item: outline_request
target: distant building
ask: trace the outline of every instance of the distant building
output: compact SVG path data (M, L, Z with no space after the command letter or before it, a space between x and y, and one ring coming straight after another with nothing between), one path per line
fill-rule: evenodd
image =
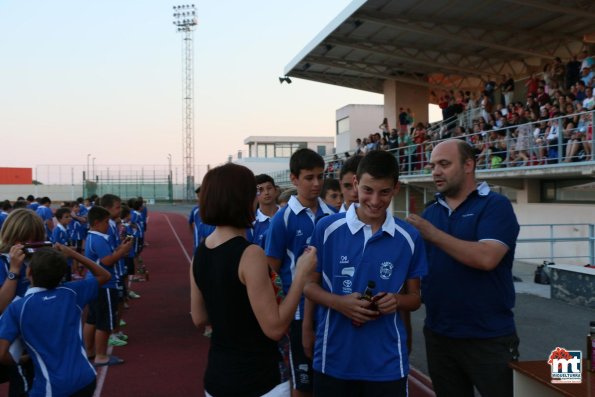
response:
M248 145L247 154L243 151L238 151L236 157L230 156L228 160L237 164L243 165L252 170L254 174L269 173L288 170L289 166L289 159L294 152L302 148L309 148L315 151L324 157L334 154L334 137L296 136L249 136L244 140L244 144Z
M358 137L362 139L373 133L382 131L377 127L381 124L384 117L384 105L379 105L350 104L336 110L336 153L340 154L347 151L352 152L355 148L355 141ZM394 126L389 127L394 129Z

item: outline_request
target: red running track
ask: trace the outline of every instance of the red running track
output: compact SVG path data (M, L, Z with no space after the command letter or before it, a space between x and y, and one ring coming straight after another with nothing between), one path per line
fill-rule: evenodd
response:
M130 337L128 346L114 348L112 353L126 360L124 364L110 367L103 367L98 370L96 397L142 396L153 397L178 397L203 396L203 376L206 364L209 341L192 323L189 313L189 268L192 255L192 239L185 216L179 214L151 212L146 240L149 244L141 254L150 273L150 281L132 283L132 289L142 297L130 302L131 309L124 312L124 318L128 324L123 330ZM8 384L0 384L0 396L8 396Z

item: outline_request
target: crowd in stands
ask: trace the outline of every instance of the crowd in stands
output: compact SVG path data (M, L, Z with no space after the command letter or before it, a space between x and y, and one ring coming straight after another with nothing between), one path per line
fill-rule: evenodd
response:
M464 139L474 147L479 169L541 165L562 162L568 163L591 160L593 153L593 111L595 107L595 98L593 90L595 83L595 59L584 52L580 57L575 56L565 64L558 58L545 65L542 73L531 75L521 88L511 75L502 75L500 81L485 81L483 91L476 93L468 91L446 91L440 94L431 93L442 111L444 122L435 126L414 121L413 113L408 109L400 108L398 116L398 128L390 128L386 117L379 126L380 132L371 133L368 137L356 139L355 155L364 155L373 150L392 150L399 159L401 171L414 172L428 171L427 165L431 151L437 142L450 138ZM327 163L326 176L338 176L343 160L336 155ZM527 93L523 101L513 100L525 89ZM469 124L465 124L462 115L471 115Z
M141 257L147 225L147 211L142 197L134 197L123 203L118 196L106 194L101 197L94 195L88 198L62 202L58 208L53 209L50 197L35 198L31 195L1 202L0 225L0 345L0 382L9 381L9 396L46 395L93 396L96 382L94 367L122 364L123 360L107 353L108 346L126 346L129 337L122 332L124 309L130 309L129 300L141 297L130 289L131 282L147 279Z

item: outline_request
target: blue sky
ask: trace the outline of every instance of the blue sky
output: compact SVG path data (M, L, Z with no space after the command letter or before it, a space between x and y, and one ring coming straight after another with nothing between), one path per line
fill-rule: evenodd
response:
M105 0L100 2L55 0L5 0L0 3L0 28L2 63L0 99L0 125L3 147L0 165L32 167L42 164L84 164L90 152L98 164L167 164L167 154L172 153L174 165L182 162L181 38L173 25L172 6L181 3L152 0ZM349 103L383 103L381 95L294 79L291 85L280 85L278 79L287 63L351 1L345 0L208 1L196 3L199 23L195 33L195 55L196 163L202 165L223 163L228 155L244 149L243 139L251 135L334 135L335 110Z

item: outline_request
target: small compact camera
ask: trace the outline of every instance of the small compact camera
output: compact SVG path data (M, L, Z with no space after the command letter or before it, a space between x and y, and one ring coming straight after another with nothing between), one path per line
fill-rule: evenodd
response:
M50 241L41 241L39 242L35 242L25 243L23 249L24 252L26 256L30 256L35 253L38 249L45 247L52 247L53 243Z

